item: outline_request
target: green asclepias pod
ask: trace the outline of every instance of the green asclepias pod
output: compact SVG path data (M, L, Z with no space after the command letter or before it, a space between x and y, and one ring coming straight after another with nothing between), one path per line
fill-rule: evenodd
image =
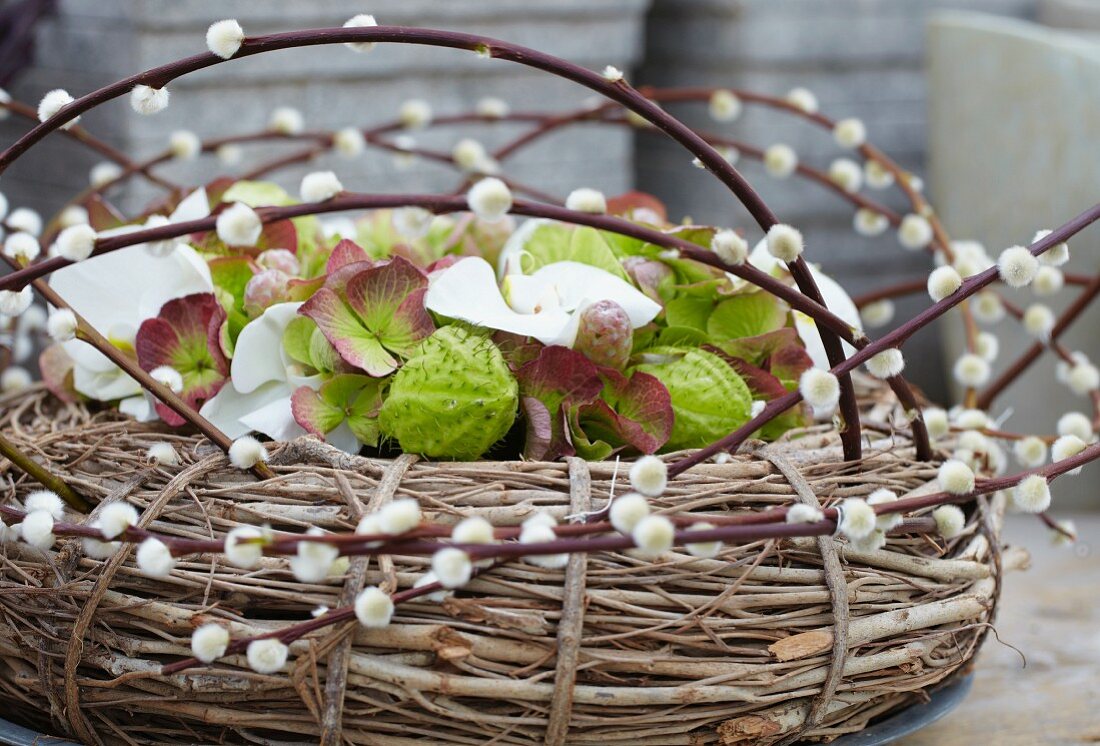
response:
M402 367L394 374L388 395L380 411L379 424L384 434L397 440L403 451L441 459L473 460L479 457L507 433L514 421L518 405L518 385L498 348L489 340L458 326L447 326L437 330L417 347Z

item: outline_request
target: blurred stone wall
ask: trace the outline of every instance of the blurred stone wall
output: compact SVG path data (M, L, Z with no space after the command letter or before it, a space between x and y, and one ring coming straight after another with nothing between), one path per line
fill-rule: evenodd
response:
M255 2L242 0L61 0L59 15L40 25L37 62L11 89L16 98L35 105L45 91L62 86L76 96L131 74L205 49L204 34L211 21L237 17L247 34L338 25L365 9L384 23L474 32L532 46L597 70L610 63L629 71L640 61L646 0L374 0L366 6L357 0ZM502 98L516 110L550 111L582 105L590 94L579 86L513 63L482 59L469 52L385 43L364 56L337 45L284 51L240 60L196 73L170 85L171 105L166 111L149 117L134 114L124 97L86 116L81 123L130 155L147 156L163 150L173 129L191 129L203 138L261 130L275 106L290 105L303 111L307 129L367 126L394 118L401 103L414 97L429 100L437 114L469 112L484 95ZM613 193L624 191L631 183L631 132L583 127L549 138L517 157L512 175L557 195L583 183ZM88 171L101 158L55 135L4 175L3 190L15 205L28 205L48 215L88 182ZM422 160L406 171L397 171L389 154L372 151L354 162L324 160L282 173L279 181L295 188L304 171L334 166L347 187L380 192L446 190L458 185L456 174L443 166ZM521 131L508 124L426 133L416 144L448 150L462 134L475 134L488 145ZM167 163L160 172L189 184L217 176L218 163L209 156L196 163ZM129 209L137 208L156 192L141 189L111 196ZM245 151L255 161L267 161L296 147L266 145ZM0 125L0 138L9 143L29 126L12 118Z
M809 88L818 98L822 112L835 117L857 116L866 123L870 140L906 168L924 176L926 140L925 20L936 8L959 7L1019 17L1033 16L1037 0L688 0L655 0L648 19L645 63L640 71L640 81L658 86L703 85L738 87L782 96L796 86ZM791 178L779 182L767 176L759 163L743 160L739 166L781 218L801 228L807 236L807 256L841 281L854 294L890 281L917 278L930 266L925 254L904 252L890 234L872 240L858 236L851 229L852 209L821 186ZM700 221L751 227L751 220L716 180L693 167L676 146L653 135L638 134L635 167L638 187L662 197L676 216L689 215ZM827 132L776 112L751 107L732 125L717 125L708 119L705 105L695 104L669 108L692 124L764 147L781 141L795 148L803 162L824 169L841 153ZM936 399L946 396L943 361L936 335L924 333L910 342L909 373ZM899 304L898 319L907 318L926 303L925 297ZM900 209L898 190L892 190L886 204Z

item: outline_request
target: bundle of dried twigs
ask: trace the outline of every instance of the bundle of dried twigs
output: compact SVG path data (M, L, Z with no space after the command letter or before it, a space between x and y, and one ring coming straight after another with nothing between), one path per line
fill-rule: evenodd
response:
M193 627L215 618L243 637L347 603L366 582L391 591L409 587L425 572L428 557L354 557L320 584L298 583L282 558L266 558L258 569L244 572L203 554L185 557L168 580L153 580L137 571L129 544L105 563L85 557L79 540L65 540L46 553L23 543L3 544L0 696L20 719L94 743L268 743L338 734L348 743L685 744L783 743L802 738L824 739L863 728L869 720L917 700L969 662L991 621L1000 571L1024 561L1018 554L1000 555L997 533L1004 505L1000 495L979 498L961 537L945 542L914 530L912 515L893 532L885 549L863 554L830 537L784 539L729 545L717 559L698 559L676 550L650 562L625 553L575 554L564 571L502 563L445 600L404 603L387 629L365 630L352 619L293 644L291 674L257 675L239 655L183 674L161 675L161 664L186 656ZM624 476L620 464L508 462L428 463L407 455L391 460L354 457L308 438L284 445L271 459L276 478L260 482L228 465L224 455L201 437L168 433L115 414L66 405L39 390L2 400L4 434L100 504L126 498L140 509L147 528L193 539L219 538L236 525L265 523L294 532L312 526L349 531L360 514L397 497L415 497L433 521L450 522L476 513L498 526L517 525L538 508L564 518L603 508ZM844 462L834 427L822 426L792 433L778 443L746 449L727 462L702 465L677 477L655 507L709 517L801 502L826 505L885 486L902 496L933 490L937 463L917 461L910 442L887 426L872 428L862 462ZM145 448L168 437L184 458L180 467L149 466ZM892 404L869 406L864 423L889 423ZM20 493L35 487L21 476Z

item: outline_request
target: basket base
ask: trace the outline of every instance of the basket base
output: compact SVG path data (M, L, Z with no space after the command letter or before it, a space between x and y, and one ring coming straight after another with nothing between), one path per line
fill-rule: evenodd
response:
M832 742L832 746L881 746L895 742L920 730L939 720L957 708L966 697L972 687L974 676L971 672L932 692L928 702L911 706L884 720L861 731L844 736Z

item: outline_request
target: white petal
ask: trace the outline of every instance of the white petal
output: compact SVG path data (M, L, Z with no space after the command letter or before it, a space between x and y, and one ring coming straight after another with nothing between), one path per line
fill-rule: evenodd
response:
M626 311L634 328L645 325L659 313L661 306L626 281L604 270L584 263L571 261L561 261L545 265L530 276L539 284L552 285L555 289L565 311L576 311L586 302L592 303L603 300L612 300Z
M209 201L204 187L200 187L181 201L169 217L169 222L174 223L187 222L204 218L210 216Z
M122 400L119 404L119 411L132 417L139 422L150 422L160 419L150 398L144 394L133 396Z
M292 413L290 396L287 394L254 411L240 418L240 422L251 430L257 431L277 441L288 441L306 434L306 430L296 423Z
M141 386L120 369L116 368L104 372L90 369L77 364L74 368L74 387L78 392L96 400L105 401L128 398L141 394L142 390Z
M289 397L293 391L283 382L271 382L248 394L239 393L230 381L216 395L203 404L200 413L233 440L249 433L251 429L240 420L276 400Z
M555 223L556 222L543 218L525 220L522 225L510 235L503 246L498 258L498 277L502 278L509 273L521 272L519 261L525 251L526 244L536 230L542 225Z
M331 445L350 454L357 454L363 445L355 436L352 432L346 421L332 431L326 434L325 441Z
M269 307L261 316L247 324L238 336L231 366L231 374L233 385L239 393L248 394L269 381L287 381L286 362L282 354L282 340L287 326L296 316L301 303L281 303Z
M481 326L533 337L546 344L551 344L569 324L569 315L558 308L537 314L519 314L507 305L498 287L495 274L490 264L479 257L469 257L461 260L432 278L425 300L426 307L434 312Z

